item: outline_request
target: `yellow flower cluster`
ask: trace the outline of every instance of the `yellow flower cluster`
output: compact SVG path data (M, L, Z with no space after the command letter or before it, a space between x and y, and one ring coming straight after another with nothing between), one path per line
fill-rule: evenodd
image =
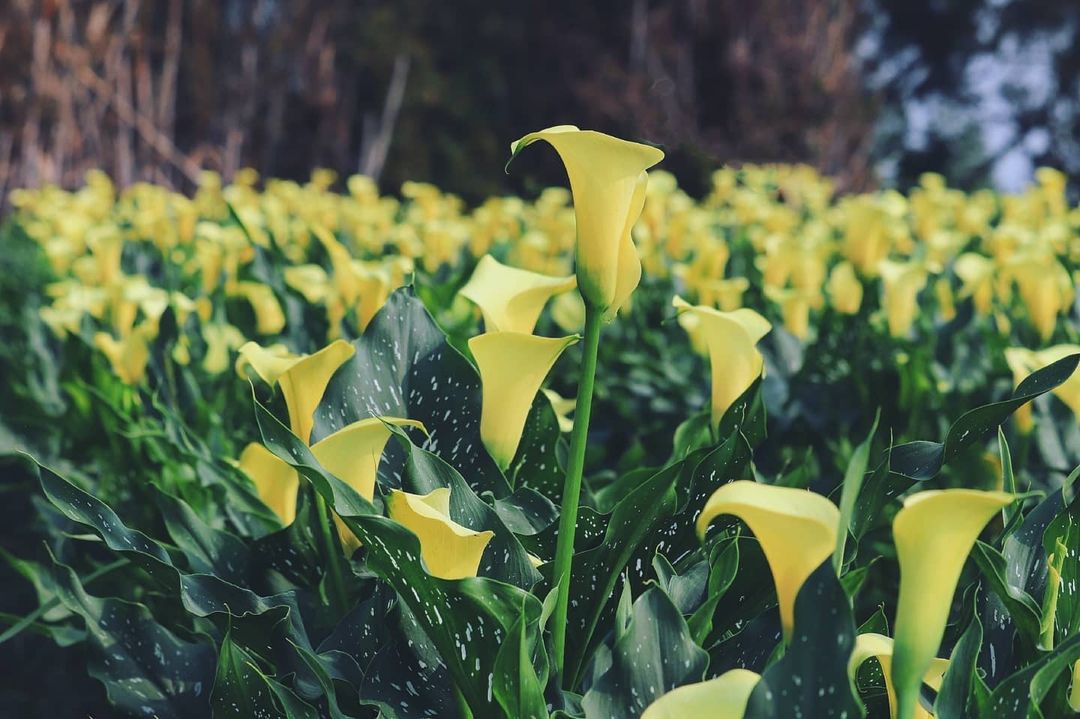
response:
M223 372L246 339L272 343L286 326L285 294L292 294L327 314L330 341L349 331L361 333L389 295L415 269L461 268L492 251L513 267L554 276L569 276L574 270L575 214L566 189L547 189L534 201L498 196L469 211L460 199L425 183L405 182L399 199L381 195L369 177L348 177L346 193L331 192L335 174L317 170L307 184L268 179L260 192L256 172L245 169L228 185L209 172L192 198L144 183L118 193L103 173L89 173L85 187L71 193L54 187L12 192L15 220L42 248L56 276L41 316L57 335L80 334L88 317L91 339L125 383L140 382L162 314L171 306L180 322L196 315L203 341L195 358L210 375ZM968 194L948 187L940 176L928 174L907 196L891 191L836 197L831 181L807 167L776 165L718 169L707 197L699 203L680 190L671 174L653 170L634 237L646 276L667 278L695 304L729 312L748 307L781 323L793 336L811 341L822 313L859 314L867 304L872 323L895 338L907 337L920 314L950 321L961 302L971 301L975 315L1005 335L1019 322L1027 345L1049 345L1073 300L1080 249L1080 209L1068 205L1062 173L1040 169L1036 184L1023 194L1006 197L986 190ZM567 333L580 329L581 309L568 294L553 305L552 314ZM183 334L171 352L178 363L192 362L191 338ZM242 331L226 305L250 305L253 323ZM559 144L563 136L540 137Z

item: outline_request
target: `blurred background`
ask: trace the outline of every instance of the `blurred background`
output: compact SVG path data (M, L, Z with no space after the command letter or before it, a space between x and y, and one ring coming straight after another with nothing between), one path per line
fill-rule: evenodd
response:
M803 162L837 178L840 191L908 186L924 171L938 171L962 189L990 186L1009 191L1027 186L1037 165L1057 166L1075 181L1080 174L1080 2L1060 0L534 0L498 3L474 0L0 0L0 199L16 186L78 185L89 168L102 168L124 186L142 179L190 191L203 168L219 171L227 179L244 166L266 175L305 180L315 166L371 175L392 192L406 179L432 182L473 202L494 192L527 192L560 179L557 161L531 163L508 176L502 172L510 141L534 129L565 122L662 144L668 152L667 166L691 194L703 193L710 172L721 162Z

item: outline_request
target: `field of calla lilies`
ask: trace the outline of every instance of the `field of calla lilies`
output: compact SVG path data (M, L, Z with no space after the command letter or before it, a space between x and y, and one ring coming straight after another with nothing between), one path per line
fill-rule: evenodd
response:
M473 207L429 184L408 183L388 197L369 178L316 171L305 185L239 172L229 185L207 172L193 197L144 183L120 191L101 173L73 192L51 187L13 191L0 230L0 487L2 716L521 718L649 719L1070 717L1080 710L1080 304L1080 209L1068 204L1064 175L1047 168L1023 195L957 191L932 174L911 191L842 195L808 166L718 168L707 197L690 198L663 168L660 148L559 125L515 141L506 171L556 152L569 181L534 198L495 197Z

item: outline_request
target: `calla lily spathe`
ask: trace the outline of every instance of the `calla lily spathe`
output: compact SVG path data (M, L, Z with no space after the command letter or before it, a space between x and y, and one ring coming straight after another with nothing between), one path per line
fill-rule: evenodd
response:
M254 342L248 342L239 349L240 355L267 384L280 386L287 406L290 428L303 442L308 443L314 423L313 415L332 376L341 365L355 354L355 347L342 340L337 340L314 354L302 356L283 356L272 353Z
M883 293L882 304L885 311L890 335L894 337L901 337L907 334L914 323L918 312L917 298L920 291L925 287L927 279L927 271L922 265L914 261L904 262L885 260L878 265L883 285Z
M545 305L551 297L571 289L577 284L575 276L553 277L505 265L490 255L485 255L478 263L468 283L458 293L476 304L483 314L486 332L508 332L531 333Z
M417 421L390 417L383 418L373 417L351 423L311 446L312 454L326 470L349 485L368 501L373 500L379 461L391 433L387 425L415 427L424 430L423 424ZM259 443L251 443L245 448L238 462L239 467L252 479L261 500L271 508L285 526L291 524L295 517L300 478L295 470ZM351 531L334 515L343 544L349 553L360 545Z
M724 513L737 516L748 526L760 543L773 575L784 633L789 637L794 624L794 607L797 594L803 583L832 553L835 547L840 516L838 508L828 499L818 494L804 490L741 480L720 486L707 501L697 520L697 533L703 537L711 521Z
M566 348L577 341L578 337L546 338L518 332L491 332L471 338L468 345L477 363L482 383L481 438L486 448L501 469L507 469L516 453L530 408L541 385L557 359Z
M511 145L512 159L529 144L542 140L548 142L560 156L568 175L573 196L577 225L576 270L580 292L587 302L603 312L606 319L610 319L626 302L640 281L641 263L630 233L644 206L647 180L646 170L662 160L665 154L655 147L623 140L595 131L583 130L571 125L561 125L528 134Z
M746 308L725 312L703 306L692 306L677 295L672 302L679 313L679 322L688 333L696 349L707 351L710 360L712 383L712 425L718 426L725 412L763 373L764 358L755 345L771 328L771 324L756 311Z
M664 694L646 708L640 719L742 719L751 694L761 678L759 674L749 670L738 668L727 671L714 679L678 687Z
M919 492L909 496L893 521L893 533L900 569L900 586L895 626L891 679L897 695L898 718L914 719L917 714L919 688L938 651L961 570L976 540L988 521L1013 500L1013 494L965 489L948 489Z
M834 266L829 275L826 288L830 301L831 306L839 313L852 315L857 314L861 306L863 297L863 286L856 273L853 265L847 261L843 261Z
M872 657L878 659L885 682L891 717L896 717L897 713L896 694L892 683L891 672L894 643L891 638L877 633L866 633L858 636L849 663L849 674L853 679L863 662ZM939 691L949 659L936 658L931 661L930 666L923 678L922 682ZM919 705L916 711L916 719L931 719L932 715Z
M389 516L415 534L419 540L422 559L431 575L445 579L457 579L476 576L483 553L494 533L490 531L474 531L453 521L450 515L451 489L439 488L426 495L417 495L393 489L386 501Z

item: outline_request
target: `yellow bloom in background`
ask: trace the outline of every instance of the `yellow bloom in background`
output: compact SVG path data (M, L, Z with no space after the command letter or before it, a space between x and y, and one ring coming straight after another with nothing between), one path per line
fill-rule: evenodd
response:
M907 334L913 325L919 309L917 301L919 292L925 287L927 279L926 269L920 264L915 262L900 262L885 260L878 267L883 283L883 295L882 304L886 314L890 336L901 337Z
M934 284L934 290L938 305L939 311L943 320L947 322L955 318L956 314L953 291L948 277L939 277Z
M585 325L585 307L580 293L568 293L559 294L553 301L550 313L554 322L564 333L579 333Z
M339 339L314 354L301 356L283 356L273 353L253 342L246 343L239 350L241 356L268 385L278 385L281 389L288 411L290 428L303 442L308 443L314 422L313 415L331 378L338 368L355 354L355 347Z
M678 687L664 694L647 707L640 719L742 719L751 694L761 678L759 674L749 670L736 668L728 671L714 679Z
M144 380L150 353L149 346L151 341L157 334L157 327L145 324L135 328L120 340L106 332L97 332L93 339L93 345L107 357L115 375L128 385L135 385Z
M724 514L736 515L748 526L760 543L773 575L785 637L790 637L794 622L794 605L799 590L809 575L831 556L836 545L840 513L836 506L825 497L805 490L741 480L722 485L707 501L697 520L697 534L703 537L713 519Z
M858 635L849 663L849 674L853 679L863 662L872 657L879 662L885 682L891 717L897 717L897 704L896 695L892 682L891 671L894 643L892 639L884 635L872 633ZM935 658L921 681L935 690L939 690L949 663L949 659ZM920 705L915 710L915 719L931 719L932 715Z
M1044 342L1053 336L1057 321L1058 314L1068 309L1072 302L1073 291L1071 278L1060 262L1051 257L1039 258L1022 257L1011 261L1007 269L1006 277L1010 278L1016 285L1029 317Z
M780 288L765 286L766 297L780 306L785 329L798 339L804 340L810 335L810 316L811 300L805 292L792 288Z
M567 433L573 430L573 420L568 416L575 410L577 401L576 398L564 398L553 390L545 388L542 391L551 403L554 412L561 432Z
M763 373L764 359L755 344L771 330L771 324L755 311L748 309L724 312L708 307L690 305L678 296L672 301L679 314L679 323L690 335L695 348L705 347L710 359L712 384L712 425L718 426L725 412Z
M971 297L976 311L983 315L989 314L994 296L993 278L994 274L994 262L989 258L975 253L969 252L960 255L955 261L954 270L962 284L959 294L960 299Z
M1023 380L1036 371L1066 357L1080 353L1080 345L1062 344L1035 351L1024 348L1006 348L1005 359L1013 374L1014 386L1018 386ZM1080 371L1075 371L1068 379L1050 391L1070 408L1076 417L1080 420ZM1030 431L1032 424L1032 406L1030 402L1022 406L1015 414L1018 424L1023 431Z
M482 395L481 438L486 448L501 469L506 470L515 456L529 411L543 381L562 352L577 341L578 337L549 338L516 332L490 332L471 338L467 344L476 360L482 383Z
M961 489L919 491L907 497L893 522L893 532L900 569L900 586L895 625L891 679L897 695L898 716L902 719L915 719L918 702L919 687L936 657L945 628L957 583L967 557L987 522L1014 499L1009 493Z
M534 141L543 140L552 145L563 161L571 186L577 223L576 268L579 288L586 301L602 311L609 320L625 303L640 281L641 263L631 236L631 231L644 206L647 177L646 170L662 160L665 154L657 148L623 140L595 131L583 131L571 125L562 125L526 135L512 145L512 157Z
M262 283L245 281L235 283L230 294L243 297L249 302L255 315L256 323L256 333L263 335L275 335L280 333L284 328L286 320L282 309L271 287Z
M575 276L553 277L504 265L490 255L485 255L478 263L470 279L459 293L477 305L483 314L486 332L508 332L531 333L545 305L552 296L568 291L576 285Z
M245 339L239 329L227 323L209 323L203 327L202 334L207 346L203 359L202 366L207 373L215 375L225 371L229 368L231 352L244 344Z
M484 551L494 534L490 531L475 531L454 522L450 515L451 489L439 488L426 495L417 495L393 489L386 501L389 516L415 534L420 542L421 556L430 575L446 579L457 579L476 576Z
M854 266L849 261L844 261L835 265L830 272L826 287L831 306L839 313L853 315L858 313L863 299L863 286L856 274Z

